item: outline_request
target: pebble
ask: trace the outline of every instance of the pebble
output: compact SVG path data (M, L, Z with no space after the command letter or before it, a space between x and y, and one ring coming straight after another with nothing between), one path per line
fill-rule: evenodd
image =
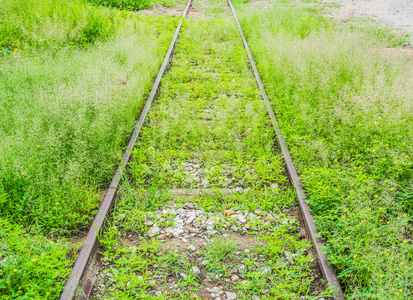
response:
M196 266L193 266L192 271L193 271L193 275L196 276L200 273L200 269Z
M224 216L229 216L234 212L231 210L224 210L223 213Z
M192 224L192 223L196 218L196 216L191 216L191 218L190 216L186 222L187 225Z
M194 252L192 251L196 251L196 247L193 245L189 245L191 246L188 246L187 250L188 248L188 250Z
M146 220L144 223L144 225L148 226L152 226L154 223L154 222L150 220Z
M237 297L236 293L230 292L226 292L227 299L230 300L236 299Z
M186 214L185 210L181 208L177 210L177 214L180 216L182 216Z
M230 229L233 231L238 231L238 227L234 225L233 226L232 225Z
M155 227L155 226L151 228L148 232L148 237L150 237L150 238L155 236L159 234L160 230L159 227Z
M237 215L237 218L239 222L245 224L246 222L246 220L244 216L242 215Z
M194 205L191 203L185 203L184 206L185 207L189 209L195 209Z
M211 293L219 293L220 288L216 286L217 287L210 288L206 288L207 291Z
M207 224L211 224L215 222L216 218L215 216L210 216L206 221Z
M289 264L293 264L294 260L293 262L293 257L291 253L288 251L284 251L284 254L287 259L287 260Z
M261 274L263 275L270 274L271 272L271 268L269 267L261 267Z

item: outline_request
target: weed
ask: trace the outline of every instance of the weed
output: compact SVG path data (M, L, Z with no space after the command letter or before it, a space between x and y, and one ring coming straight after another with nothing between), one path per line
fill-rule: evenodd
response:
M151 4L151 2L147 0L89 0L92 4L118 8L124 10L129 10L134 11L149 8Z
M241 10L241 20L259 69L305 188L318 228L326 242L327 252L337 271L348 299L410 299L413 293L407 288L412 282L412 270L410 262L412 258L411 227L412 213L411 199L412 169L411 158L413 154L411 144L413 128L411 95L413 87L411 62L396 50L392 56L384 47L393 39L384 31L372 34L360 29L337 28L333 23L297 6L275 5L273 9L265 12L254 10ZM318 20L307 24L304 36L300 25L306 18ZM287 26L282 22L288 18Z
M12 50L19 49L29 51L30 47L43 48L57 48L72 45L88 45L99 39L105 39L117 32L119 13L103 9L98 9L89 5L82 0L68 1L59 0L55 1L45 0L31 0L27 1L19 0L6 0L2 2L2 9L0 12L0 49L3 48Z
M0 268L0 299L56 299L62 291L76 254L71 251L67 241L59 241L49 245L49 239L63 236L76 235L84 230L95 214L99 201L100 188L106 185L113 173L123 147L127 140L150 87L151 81L162 61L176 24L176 18L123 18L121 26L113 32L104 26L114 26L107 9L91 7L77 1L62 2L56 1L30 1L6 1L0 13L0 34L7 35L6 46L16 50L0 58L0 172L0 257L8 260ZM130 74L128 85L118 86L114 80L123 74ZM107 247L114 246L113 240L117 233L116 229L107 232ZM15 30L10 33L7 26L14 26ZM56 10L52 3L59 4L60 10ZM10 24L4 26L3 20L9 20ZM96 38L94 45L87 44ZM85 47L76 47L83 42ZM7 11L6 19L1 17ZM26 31L20 30L26 24ZM78 43L70 46L71 41Z
M11 223L4 218L0 218L0 299L54 299L58 298L63 287L64 281L70 272L70 266L74 263L76 251L70 245L67 241L61 240L55 240L46 238L40 233L34 231L26 230L20 226Z

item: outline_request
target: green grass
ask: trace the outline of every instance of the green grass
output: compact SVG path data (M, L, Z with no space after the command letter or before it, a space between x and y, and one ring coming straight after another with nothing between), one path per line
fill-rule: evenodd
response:
M119 160L119 155L128 137L158 68L162 60L175 24L175 20L163 18L137 18L129 21L118 35L106 43L98 43L87 50L64 49L51 56L48 50L36 56L18 54L2 61L0 69L4 76L0 83L0 113L1 127L0 134L2 141L0 148L0 214L23 224L36 224L52 233L61 233L87 225L99 200L99 188L104 187L112 175L114 167ZM130 79L126 85L118 85L117 78ZM139 24L138 29L134 29L135 24ZM162 34L156 35L162 29Z
M362 29L337 27L330 21L318 15L314 9L310 10L298 6L276 5L271 9L264 12L257 9L239 9L241 20L253 53L292 155L298 169L319 229L326 243L328 256L334 265L345 292L347 299L411 299L412 268L413 168L412 162L413 150L411 142L413 138L412 63L400 52L389 53L385 48L393 38Z
M149 8L151 5L151 1L147 0L89 0L92 4L97 5L119 8L119 9L126 10L134 11Z
M0 14L0 48L4 46L0 61L0 178L0 256L2 260L0 268L0 299L57 299L63 288L76 254L67 240L55 241L64 236L77 236L83 233L98 210L101 189L107 186L130 134L168 47L178 18L133 16L105 8L92 6L80 1L5 1ZM119 85L118 79L128 79L126 85Z
M70 274L70 270L69 266L74 263L76 252L68 242L64 240L54 240L44 237L41 233L33 231L29 232L19 225L15 225L0 217L0 299L54 299L58 298L65 282L66 277Z
M67 1L59 0L3 0L0 12L0 49L5 53L9 53L16 49L25 50L34 46L40 48L61 47L71 45L87 45L99 39L106 39L115 33L118 26L120 14L113 10L94 7L82 0Z
M186 4L181 0L159 0L155 1L145 0L87 0L94 5L104 6L106 7L117 8L121 10L132 11L138 11L143 9L147 9L156 4L160 4L165 7L170 7L174 6L178 4Z

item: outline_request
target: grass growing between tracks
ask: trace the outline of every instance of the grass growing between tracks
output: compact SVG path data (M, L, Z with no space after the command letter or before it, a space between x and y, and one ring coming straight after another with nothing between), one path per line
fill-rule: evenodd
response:
M129 175L114 213L114 224L102 237L104 270L94 293L94 299L202 299L219 296L226 300L236 294L239 299L300 299L301 295L313 299L327 295L322 284L311 271L316 263L309 250L309 242L299 238L298 224L292 208L295 202L294 192L284 174L283 162L274 145L273 130L248 65L247 58L234 22L231 18L189 20L181 35L171 67L164 79L159 100L148 116L148 122L141 134L142 139L133 154L134 159L129 165ZM177 188L187 190L198 189L202 190L197 197L177 196ZM233 210L233 215L224 216L222 211ZM232 191L232 195L225 194L224 189ZM320 285L315 288L316 280Z
M413 100L412 61L407 59L402 49L389 51L377 36L372 36L355 29L337 28L329 21L318 15L316 10L277 4L265 12L250 8L240 11L241 20L259 69L291 152L297 166L319 229L326 242L328 256L335 267L344 288L347 299L411 299L413 295L413 242L412 238L413 200L413 145Z
M106 186L120 159L120 154L129 137L137 117L168 47L177 23L177 18L129 16L102 8L88 8L71 1L59 8L64 11L68 7L74 8L66 14L54 10L53 4L33 6L33 2L28 2L28 16L25 22L16 17L12 33L2 28L1 34L9 36L7 47L15 47L16 52L6 53L0 57L0 166L0 269L0 299L56 299L63 287L74 258L67 241L55 241L58 237L74 235L85 230L94 216L99 203L99 193L101 188ZM86 43L68 38L73 33L69 25L79 22L77 29L88 28L90 22L96 25L101 21L117 28L109 35L92 31L88 37L95 43ZM24 26L27 36L19 33ZM22 19L25 11L23 6L21 15ZM79 13L82 17L74 20Z

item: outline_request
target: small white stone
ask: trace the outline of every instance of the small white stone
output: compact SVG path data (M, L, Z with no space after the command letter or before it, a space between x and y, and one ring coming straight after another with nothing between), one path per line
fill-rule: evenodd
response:
M160 230L159 227L154 226L154 227L151 228L148 232L148 237L150 237L150 238L155 236L159 234Z
M144 223L144 225L149 226L151 226L155 223L150 220L146 220Z
M184 207L190 209L195 209L194 205L191 203L186 203L185 202Z
M286 251L284 251L284 254L287 259L288 263L293 264L294 261L293 260L292 254L290 252Z
M194 223L193 222L196 218L196 216L191 216L191 218L190 216L186 222L187 225L192 224L190 223Z
M187 249L190 251L192 251L192 252L196 250L196 247L194 245L190 245Z
M246 222L246 220L244 216L242 215L237 215L237 218L240 223L245 224Z
M230 300L236 299L237 297L236 293L230 292L226 292L227 299Z
M193 275L196 276L200 273L200 269L196 266L193 266L192 271L193 271Z
M240 278L236 275L232 275L231 278L232 281L235 281L239 279Z
M238 231L238 227L234 225L233 226L232 225L230 229L233 231Z

